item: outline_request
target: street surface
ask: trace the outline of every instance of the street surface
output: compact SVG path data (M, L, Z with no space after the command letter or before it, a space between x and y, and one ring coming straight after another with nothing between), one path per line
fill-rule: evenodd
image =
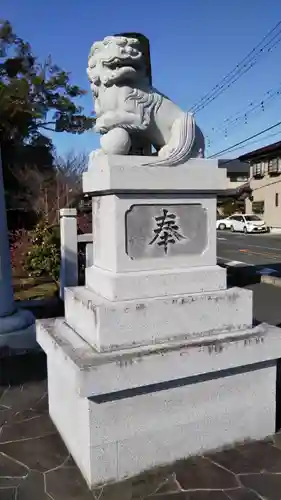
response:
M274 286L259 282L261 274L268 274L274 276L281 276L281 235L273 234L247 235L225 231L217 231L217 245L218 263L228 267L228 286L240 286L253 290L253 316L255 322L267 322L271 324L281 326L281 287ZM251 273L246 273L241 269L242 272L237 274L237 267L244 268Z
M270 269L275 276L281 276L281 234L250 234L232 233L228 231L217 231L217 248L218 262L230 266L244 265L251 266L256 266L258 270L264 269L268 270L268 274L270 274Z

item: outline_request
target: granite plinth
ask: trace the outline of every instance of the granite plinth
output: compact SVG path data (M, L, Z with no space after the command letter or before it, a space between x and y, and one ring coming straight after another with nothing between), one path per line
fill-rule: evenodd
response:
M216 265L212 266L201 266L190 268L180 268L130 272L118 273L106 270L94 265L85 269L85 281L87 287L99 295L113 301L124 300L143 299L162 296L162 297L174 295L217 291L226 289L226 270Z
M249 442L220 451L202 456L188 458L165 467L152 469L142 474L123 481L101 486L90 491L79 470L62 441L48 414L48 397L46 381L26 383L15 387L0 385L0 421L1 427L0 450L0 500L36 499L71 500L144 500L148 499L163 500L259 500L262 496L263 500L278 500L281 487L281 436L277 433L265 441Z
M117 349L141 345L146 345L163 342L170 340L188 340L212 337L244 330L252 327L252 291L236 288L206 293L188 294L159 297L143 300L138 299L113 302L94 293L86 287L65 288L65 322L94 348L100 351L112 351Z
M150 192L197 192L202 194L203 192L216 193L227 188L227 180L226 169L218 168L218 161L205 159L190 159L186 163L173 167L146 166L144 163L149 162L149 157L137 156L107 155L91 158L88 168L88 171L83 174L83 191L86 193L99 194L104 193L137 191Z
M210 341L185 343L175 342L108 353L98 353L61 320L53 321L38 322L37 333L38 342L47 354L48 366L49 410L52 419L90 487L97 484L132 476L144 470L192 455L206 453L210 450L248 439L262 439L275 431L276 395L276 360L281 356L281 340L278 328L263 325L243 332L239 332L231 338L219 338Z
M164 191L162 195L154 196L143 194L132 195L124 194L113 194L106 196L97 196L92 199L93 217L93 241L94 265L102 269L120 273L127 272L185 268L190 268L198 266L216 266L216 195L203 196L188 194L177 197L173 195L168 196Z

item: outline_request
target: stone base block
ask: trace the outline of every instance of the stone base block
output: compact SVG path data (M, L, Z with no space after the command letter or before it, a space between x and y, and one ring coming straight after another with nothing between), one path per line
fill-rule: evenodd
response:
M153 298L144 300L132 300L113 302L103 298L85 287L65 288L65 317L66 323L94 348L100 351L110 351L123 348L154 343L159 343L175 339L189 340L195 338L207 338L221 333L230 335L235 332L252 327L252 291L238 288L206 293Z
M275 431L276 391L276 359L281 357L281 338L279 329L263 324L251 330L241 332L234 338L201 343L170 342L166 344L102 354L97 353L61 320L44 320L37 323L37 340L48 356L48 371L49 408L51 417L90 487L134 475L146 469L165 464L185 457L250 439L262 439Z
M154 271L144 271L121 273L112 272L95 266L86 268L86 286L98 294L112 301L150 298L152 297L194 293L208 292L226 289L226 270L218 266L199 266L194 268L166 269Z
M33 315L29 310L19 309L14 314L0 318L0 349L6 349L13 352L18 351L19 352L36 348L38 347L36 342L35 319Z
M218 161L215 159L191 159L173 169L159 166L145 165L151 162L151 157L136 156L104 155L90 160L88 171L83 174L83 192L95 194L108 194L114 192L152 192L156 193L165 191L169 193L182 192L216 192L226 189L227 185L226 169L222 168L218 168Z

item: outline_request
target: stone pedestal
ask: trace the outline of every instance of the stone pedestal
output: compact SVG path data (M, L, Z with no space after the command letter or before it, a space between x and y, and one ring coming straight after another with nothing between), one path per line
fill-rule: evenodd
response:
M280 329L264 325L252 329L252 292L238 288L226 289L226 271L216 264L216 192L223 190L226 184L226 172L213 160L190 160L185 164L174 168L143 166L144 159L135 157L103 157L96 160L84 177L84 191L93 195L93 266L86 270L86 286L65 289L65 319L38 321L37 340L48 355L49 413L91 488L96 484L124 478L146 469L194 454L248 439L260 439L275 431L276 360L281 356Z
M0 352L21 352L22 350L31 349L36 346L35 325L35 320L33 315L30 311L24 310L17 310L15 304L13 295L11 267L6 216L6 211L3 180L1 158L0 154L0 232L1 236L0 241Z

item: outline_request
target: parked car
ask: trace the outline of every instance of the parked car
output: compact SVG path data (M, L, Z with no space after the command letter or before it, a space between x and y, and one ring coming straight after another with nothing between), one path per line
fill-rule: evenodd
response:
M229 229L233 232L256 233L265 232L269 232L269 229L264 220L262 220L259 216L252 214L235 214L226 218L217 220L216 225L217 229L222 230Z

